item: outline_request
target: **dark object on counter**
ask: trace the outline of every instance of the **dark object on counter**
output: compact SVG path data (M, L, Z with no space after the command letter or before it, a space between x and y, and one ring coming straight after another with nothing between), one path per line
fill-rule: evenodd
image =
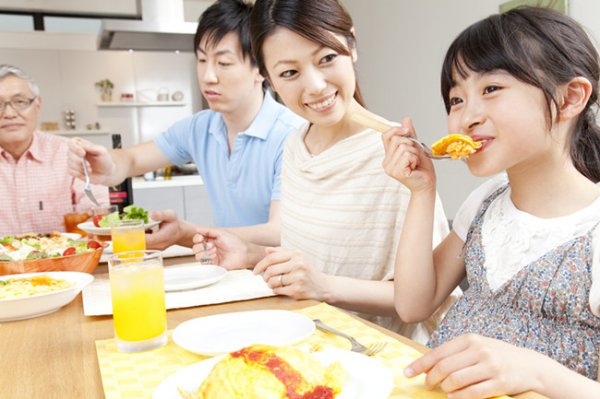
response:
M109 196L111 205L117 205L120 213L123 213L123 208L129 205L133 204L133 198L132 179L128 178L118 185L109 187ZM122 148L122 142L120 134L112 134L112 144L113 148Z
M198 174L198 172L195 163L191 162L180 166L174 166L173 174L176 175L189 175Z

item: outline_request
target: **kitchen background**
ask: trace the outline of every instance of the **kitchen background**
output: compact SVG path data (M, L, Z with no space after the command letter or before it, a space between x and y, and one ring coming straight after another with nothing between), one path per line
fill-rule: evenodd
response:
M151 139L178 120L202 109L202 100L197 87L191 36L188 47L166 51L97 50L100 23L98 19L64 18L64 14L110 17L115 16L143 19L154 18L148 10L160 3L182 8L185 22L196 22L199 15L212 1L194 0L42 0L0 0L0 62L18 65L34 77L40 87L43 100L41 120L65 135L77 134L111 147L110 134L120 132L124 147ZM446 133L446 117L439 89L439 73L445 51L455 36L468 25L490 14L498 12L499 5L506 2L495 0L420 0L341 0L355 20L359 55L357 67L361 88L370 108L388 119L399 121L405 116L411 116L423 142L432 142ZM200 178L187 178L165 182L144 182L140 179L134 180L134 201L151 209L175 208L180 215L198 223L211 223L211 213ZM481 180L471 176L463 162L437 162L439 189L450 220L466 196ZM600 3L596 0L569 0L568 13L585 26L597 44L600 37ZM45 18L45 31L33 31L32 17L13 13L32 11L55 14ZM101 101L101 93L94 83L109 78L114 84L112 101ZM75 111L75 129L66 131L65 111ZM6 10L14 14L2 15Z

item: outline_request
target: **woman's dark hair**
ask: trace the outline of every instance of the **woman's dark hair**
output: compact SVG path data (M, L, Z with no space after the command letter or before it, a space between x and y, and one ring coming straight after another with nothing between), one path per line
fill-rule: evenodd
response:
M323 45L334 50L340 54L351 56L351 50L356 47L356 41L353 32L353 22L351 16L337 0L256 0L250 20L250 30L252 39L252 50L261 74L265 77L269 76L264 63L263 47L264 41L280 27L288 29L309 40ZM365 106L356 80L354 96L355 100ZM348 44L348 48L334 38L331 33L339 34L345 38Z
M252 5L242 0L218 0L205 10L200 17L194 39L194 51L198 50L201 41L206 37L208 45L215 46L222 40L224 36L231 32L235 32L239 40L243 57L249 57L252 65L256 67L256 62L251 51L251 44L249 26L249 20L252 9Z
M552 110L558 110L559 106L556 97L558 87L577 77L583 77L590 81L592 88L589 100L577 121L576 126L571 136L569 150L573 162L578 171L594 182L600 181L600 128L595 121L598 104L598 86L600 75L600 67L598 53L588 36L580 25L569 17L551 9L535 7L526 7L511 10L502 14L493 15L470 26L459 35L451 45L444 60L441 77L441 89L447 112L450 110L449 92L456 83L453 77L454 72L464 78L471 72L486 72L503 69L519 80L542 90L546 99L548 115L548 125L553 126Z

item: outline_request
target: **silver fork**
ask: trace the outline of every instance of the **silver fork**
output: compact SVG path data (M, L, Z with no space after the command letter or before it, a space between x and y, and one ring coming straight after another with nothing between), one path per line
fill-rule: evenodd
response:
M440 155L434 155L432 152L431 148L430 148L425 144L421 142L414 138L405 136L408 139L419 145L423 150L426 156L431 159L438 160L446 159L450 159L452 157L448 154Z
M369 345L369 346L365 352L362 353L366 355L367 356L373 356L377 354L385 349L388 343L387 341L378 341L373 344Z
M367 349L367 347L358 342L356 339L349 335L334 329L331 327L325 324L319 319L314 319L313 322L315 323L316 327L320 329L343 337L347 339L351 342L351 350L357 352L364 353Z
M372 356L380 352L387 346L387 342L383 341L379 341L369 346L365 346L359 342L353 337L349 335L332 328L324 323L319 319L314 319L313 322L315 323L316 327L327 332L341 336L349 340L351 344L351 351L362 353L368 356Z
M206 242L203 242L203 251L201 255L200 263L203 265L212 265L213 263L212 257L207 253L207 246Z
M82 158L83 170L84 170L85 178L85 182L84 191L86 195L90 200L91 202L97 206L101 206L100 205L94 196L90 186L90 179L85 158Z
M364 113L359 111L357 112L353 112L350 116L352 120L366 127L368 127L381 133L383 133L395 126L397 126L390 123L380 118L376 117L369 113ZM431 159L438 160L451 158L451 155L434 155L429 147L425 144L419 141L412 137L404 136L406 138L421 146L421 147L425 153L425 155Z

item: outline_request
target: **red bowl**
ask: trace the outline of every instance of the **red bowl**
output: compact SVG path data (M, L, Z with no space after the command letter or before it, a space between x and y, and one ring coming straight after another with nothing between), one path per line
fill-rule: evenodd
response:
M92 273L97 267L104 248L95 249L97 250L74 255L51 258L33 260L17 261L0 261L0 275L6 275L22 273L62 271L72 271L88 273Z

